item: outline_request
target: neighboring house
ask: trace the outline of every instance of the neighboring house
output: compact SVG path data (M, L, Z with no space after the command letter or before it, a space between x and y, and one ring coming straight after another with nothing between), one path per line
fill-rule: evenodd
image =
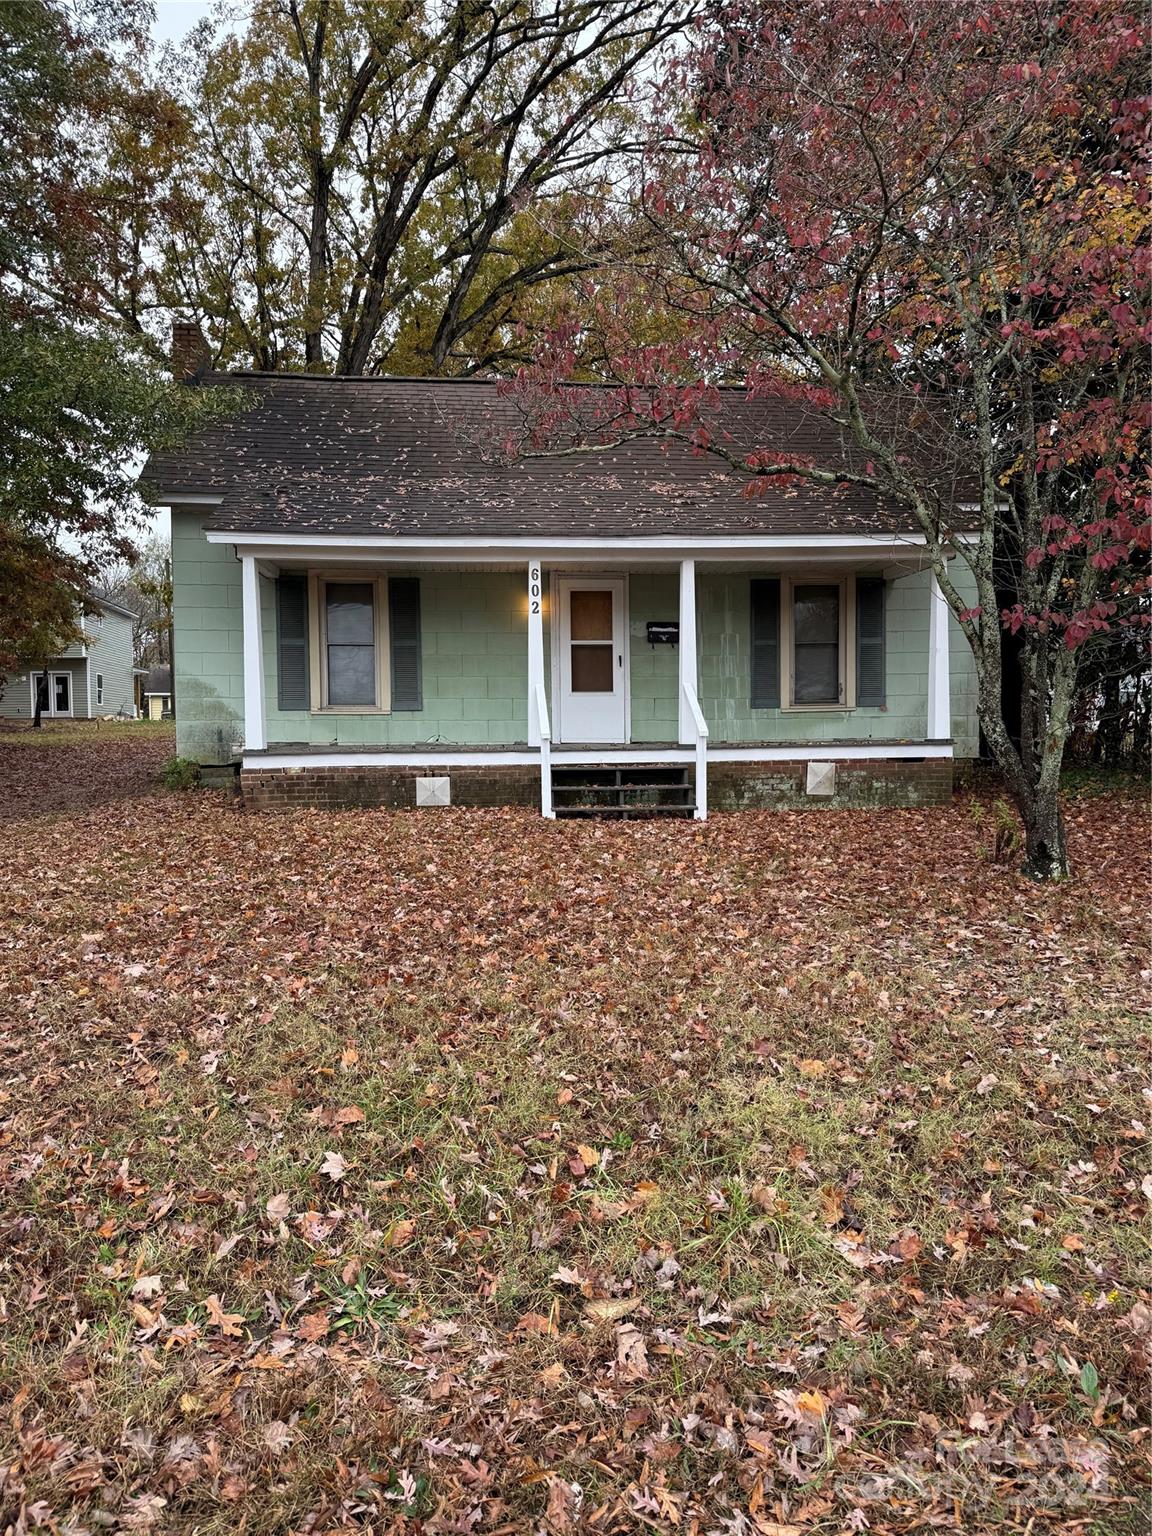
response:
M506 461L499 448L514 423L511 404L490 382L229 374L255 395L254 406L146 467L155 499L172 507L177 752L207 765L239 764L242 791L252 805L539 804L544 812L656 803L665 809L813 804L941 803L950 793L953 761L978 752L972 660L928 567L923 539L906 515L858 487L837 493L770 482L764 496L747 498L738 476L688 448L645 439L575 456ZM813 414L727 392L732 426L818 456L836 430Z
M132 611L108 599L92 597L80 621L83 638L43 664L0 677L0 718L30 719L34 717L37 689L43 689L45 673L49 679L41 717L88 719L111 715L134 715L133 627L135 616Z
M143 680L143 705L145 717L154 720L172 716L172 669L170 665L155 665L148 670Z

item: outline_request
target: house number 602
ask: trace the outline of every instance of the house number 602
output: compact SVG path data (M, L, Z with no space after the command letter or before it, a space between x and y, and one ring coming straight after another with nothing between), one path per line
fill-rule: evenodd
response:
M541 577L539 565L532 565L529 570L530 596L530 610L533 615L540 614L541 610L540 602L541 594Z

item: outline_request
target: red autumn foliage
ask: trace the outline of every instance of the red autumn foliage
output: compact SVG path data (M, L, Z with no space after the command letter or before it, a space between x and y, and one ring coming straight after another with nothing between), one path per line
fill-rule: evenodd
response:
M615 219L617 263L586 281L578 309L512 389L525 405L527 451L576 429L590 440L663 431L727 460L754 487L767 476L870 485L905 508L926 539L935 574L978 663L981 727L1027 826L1029 871L1039 876L1067 872L1056 791L1078 673L1090 651L1121 631L1148 627L1149 293L1147 15L1117 0L1036 0L1035 4L830 0L740 0L718 7L665 80L665 105L632 207ZM850 447L841 462L814 464L771 442L736 447L723 439L718 383L726 380L834 417ZM1004 624L1022 635L1022 740L1009 737L1001 698ZM562 387L577 365L593 367L608 383L591 422L576 421L576 396Z

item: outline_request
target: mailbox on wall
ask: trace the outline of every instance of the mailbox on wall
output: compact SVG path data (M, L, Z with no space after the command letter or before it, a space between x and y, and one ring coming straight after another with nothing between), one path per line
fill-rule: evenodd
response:
M679 623L675 621L647 621L647 640L650 645L677 645L679 638Z

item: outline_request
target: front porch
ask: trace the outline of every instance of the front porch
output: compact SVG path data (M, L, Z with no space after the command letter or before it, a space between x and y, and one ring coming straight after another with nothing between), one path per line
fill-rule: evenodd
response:
M420 548L413 540L233 538L210 532L213 555L238 556L243 633L241 783L253 804L530 804L551 817L565 802L553 786L572 770L680 770L691 812L701 820L712 806L789 803L920 804L939 800L954 756L974 754L971 680L922 546L912 535L823 536L677 547L662 541L599 541L533 553L501 548Z

